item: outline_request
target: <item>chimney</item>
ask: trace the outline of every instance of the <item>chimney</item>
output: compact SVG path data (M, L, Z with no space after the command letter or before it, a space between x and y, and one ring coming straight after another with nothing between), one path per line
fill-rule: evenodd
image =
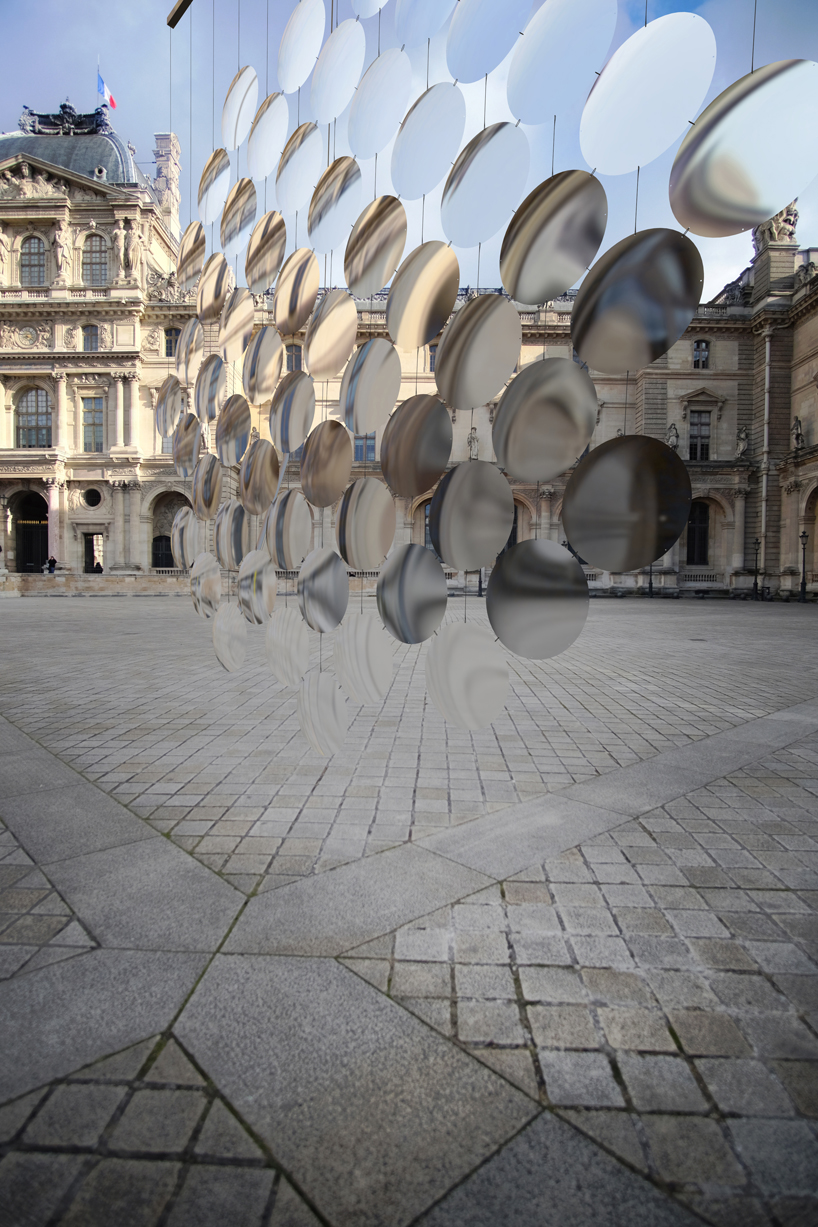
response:
M155 133L156 146L154 153L157 170L154 187L159 196L163 219L172 236L178 243L181 233L179 218L180 197L179 184L181 166L180 161L181 145L175 133Z

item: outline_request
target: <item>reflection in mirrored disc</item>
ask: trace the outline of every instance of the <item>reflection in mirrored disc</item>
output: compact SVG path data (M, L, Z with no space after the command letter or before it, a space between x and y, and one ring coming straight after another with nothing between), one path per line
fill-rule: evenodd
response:
M334 550L320 547L307 555L300 569L297 584L298 599L303 619L312 629L324 633L334 630L341 623L347 608L349 593L349 583L346 565Z
M528 0L504 0L499 4L494 0L460 0L454 12L448 32L446 48L447 65L453 78L466 83L482 80L485 74L490 73L506 56L516 42L530 11Z
M444 573L432 551L415 544L395 546L381 571L376 590L378 610L384 626L398 641L405 643L420 643L431 637L440 624L446 611L447 597L447 585Z
M617 0L549 0L532 17L516 47L508 72L507 93L510 112L526 124L537 124L550 121L555 112L563 116L567 110L585 99L594 81L598 62L604 65L617 22ZM548 90L542 87L547 80Z
M336 675L343 689L354 703L366 706L380 704L386 696L392 683L393 669L393 653L391 643L380 622L369 614L352 614L336 632L333 639L333 658Z
M618 572L646 567L671 549L687 523L691 501L691 485L686 466L676 452L662 442L647 436L625 436L612 439L591 451L572 473L565 491L562 516L565 531L573 549L590 566Z
M360 82L351 105L348 123L348 141L357 159L368 159L383 149L395 134L405 112L411 91L412 69L409 57L396 46L386 50L370 65Z
M514 653L527 659L547 659L569 648L582 631L587 617L589 601L587 581L581 565L571 553L552 540L528 539L513 546L499 557L492 570L487 590L486 611L493 630L503 644Z
M353 433L365 435L379 430L384 426L400 392L401 376L400 359L393 345L384 338L377 337L369 340L354 351L344 371L339 394L339 416L345 423L350 422Z
M291 214L303 208L309 201L321 173L323 158L322 140L317 125L310 121L299 126L289 138L282 153L276 176L276 196L279 208L283 214Z
M340 23L330 35L322 48L313 72L310 95L310 105L315 118L319 124L329 123L343 111L352 99L362 73L366 54L366 38L363 26L357 21L349 19Z
M250 524L249 517L244 508L236 499L232 498L219 507L215 522L215 548L217 559L224 570L237 571L245 555L250 550Z
M268 664L275 677L284 686L297 688L309 667L309 634L301 616L293 606L288 607L279 605L269 621L265 634L265 653Z
M229 190L231 173L229 156L224 149L217 149L211 154L206 163L201 177L198 192L198 211L202 225L207 226L216 221L223 207Z
M716 65L716 40L710 25L696 13L678 12L659 17L635 33L619 46L596 79L585 105L580 124L580 146L587 163L603 174L625 174L644 166L665 151L688 127L697 114L709 88Z
M257 107L258 97L258 79L255 70L248 65L239 69L228 90L223 107L221 128L223 144L227 150L235 150L240 146L249 133Z
M275 325L283 337L292 335L301 329L313 310L319 289L319 263L314 253L306 248L300 248L289 256L283 266L276 285L273 308Z
M590 440L595 427L598 408L596 389L588 374L575 362L562 358L550 358L529 363L512 381L499 402L493 426L493 444L498 463L510 476L525 481L548 481L569 469L581 455Z
M172 451L174 467L178 475L185 479L191 477L198 461L201 438L201 424L194 413L186 413L181 416L174 431L172 439Z
M239 361L249 344L253 329L255 314L255 307L252 294L245 288L239 288L232 291L221 313L219 327L219 351L225 365Z
M403 255L407 232L407 217L403 206L395 196L381 196L365 207L355 224L347 242L344 261L344 271L347 284L352 294L359 298L369 297L379 292L393 276Z
M199 523L191 507L183 506L175 515L170 534L171 550L175 566L180 569L187 570L192 566L199 553Z
M689 325L700 301L704 276L701 256L690 239L673 230L656 228L639 232L621 241L605 252L588 273L576 297L571 318L571 336L579 357L595 370L618 375L645 367L668 351Z
M183 393L178 379L173 375L168 375L159 388L155 409L155 423L158 434L164 438L168 438L172 436L183 410Z
M217 560L211 553L203 552L196 557L190 571L190 590L195 612L200 616L206 618L212 617L219 608L222 592L222 581L221 570Z
M314 249L320 253L326 253L345 244L359 210L362 184L360 168L353 158L344 156L333 162L322 174L317 184L311 200L308 217L308 234Z
M425 669L426 687L432 702L446 721L466 730L475 730L488 727L502 712L508 693L508 667L505 656L487 629L474 623L459 622L447 624L432 640L426 658Z
M384 484L373 476L355 480L344 493L336 517L336 538L341 555L353 570L372 570L381 566L393 542L396 524L395 503Z
M307 500L315 507L328 507L340 498L349 481L353 457L351 437L346 427L336 420L328 419L314 428L305 442L300 467L302 489Z
M180 291L186 293L195 288L197 282L202 269L206 252L206 238L204 228L200 222L191 222L186 229L181 239L177 261L177 284Z
M314 66L322 46L326 17L323 0L299 0L289 18L279 48L277 63L277 77L284 93L294 93L306 81Z
M225 257L230 263L243 251L248 242L255 223L257 210L257 195L252 179L242 178L231 188L223 209L220 226L220 238Z
M499 294L486 294L472 299L454 314L444 330L438 347L435 365L435 380L442 400L457 411L465 411L487 403L499 392L513 373L520 357L522 338L522 326L519 312L510 301Z
M237 599L241 614L251 624L260 625L269 620L276 602L277 588L277 572L266 550L252 550L243 558L239 571L237 585Z
M290 571L298 569L310 551L312 535L312 514L304 496L297 490L287 490L282 492L267 514L266 521L266 544L272 560L279 569Z
M197 416L203 424L215 420L227 397L227 376L225 367L220 357L216 354L211 354L203 362L197 376L194 391L194 403Z
M289 122L289 112L286 99L282 93L272 93L262 102L256 113L248 139L247 156L248 171L252 179L259 181L268 177L277 167L286 141Z
M394 412L387 423L382 439L380 453L383 476L394 493L402 497L415 497L430 489L439 479L445 470L451 454L453 435L451 419L443 403L435 396L420 394L405 400Z
M267 440L256 438L250 443L241 462L239 477L239 498L246 510L255 515L265 514L275 496L280 474L278 457L271 443Z
M365 18L373 16L379 12L387 2L387 0L351 0L351 6L354 13L361 18Z
M336 289L325 294L315 310L307 328L303 348L303 363L313 380L329 379L337 375L351 355L357 335L358 320L356 303L345 290Z
M201 520L212 520L216 515L220 504L222 485L222 467L217 457L210 453L205 453L200 456L193 475L191 490L191 496L195 514Z
M222 464L229 467L240 463L248 445L252 425L250 409L245 397L239 394L234 394L227 399L220 413L216 429L215 440L216 451Z
M530 156L528 141L523 130L510 123L498 123L485 128L470 140L458 156L448 175L441 200L441 225L448 238L458 246L471 247L487 240L499 230L520 200L528 175Z
M558 173L542 183L523 201L512 218L505 233L500 256L500 272L503 285L513 300L521 303L541 305L561 294L579 280L594 258L603 238L607 221L607 196L599 180L581 169Z
M257 222L250 237L245 262L245 275L248 287L253 294L262 294L273 285L280 269L286 245L286 227L283 219L277 211L269 211Z
M252 404L260 406L270 401L278 383L282 367L284 350L280 335L274 327L267 326L261 328L252 338L245 351L242 368L243 390L248 401Z
M739 233L768 221L800 195L818 165L818 63L794 59L771 63L734 82L705 109L685 138L676 155L670 177L670 204L679 223L699 236L720 237ZM781 115L798 116L798 123L782 124Z
M211 323L218 319L226 301L234 286L234 278L223 253L219 252L210 256L204 266L199 282L197 298L197 315L202 324Z
M321 756L328 757L339 751L344 741L349 722L345 696L330 673L311 672L301 682L297 702L297 713L301 729L314 751Z
M429 532L435 551L446 563L458 570L476 570L492 564L507 542L513 525L514 503L511 488L507 480L494 465L477 459L456 466L443 477L432 500L429 515Z
M204 351L204 334L202 326L197 317L193 316L185 324L178 339L175 358L176 373L180 383L189 386L194 384L202 363Z
M397 38L397 42L410 48L419 46L435 36L445 23L455 6L456 0L397 0L394 19Z
M302 446L311 430L315 413L315 393L313 381L305 371L294 371L286 374L277 387L271 402L269 421L270 435L278 451L285 455L291 455Z
M454 306L459 286L459 264L453 250L442 242L433 240L419 245L406 257L395 275L388 297L386 311L386 323L390 336L399 349L412 350L429 343L443 328Z
M466 109L464 96L455 84L441 83L431 87L412 105L404 118L394 144L391 161L391 178L396 195L413 201L432 191L447 173L455 158L465 129Z
M237 606L229 603L220 606L213 621L213 645L217 660L229 672L233 672L242 667L246 656L247 638L247 625Z

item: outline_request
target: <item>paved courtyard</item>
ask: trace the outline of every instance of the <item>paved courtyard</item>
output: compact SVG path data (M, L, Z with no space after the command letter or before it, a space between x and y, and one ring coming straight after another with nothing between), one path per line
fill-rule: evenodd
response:
M801 1227L818 1222L818 612L812 607L701 602L595 601L577 645L553 662L511 661L512 695L494 727L471 736L445 725L425 696L424 649L395 647L395 683L381 708L356 709L343 751L327 761L309 751L297 725L294 692L278 687L264 663L263 630L251 630L246 668L229 676L214 662L209 627L181 599L110 598L0 601L0 1202L11 1225L386 1227L714 1224L718 1227ZM475 597L467 617L485 618Z

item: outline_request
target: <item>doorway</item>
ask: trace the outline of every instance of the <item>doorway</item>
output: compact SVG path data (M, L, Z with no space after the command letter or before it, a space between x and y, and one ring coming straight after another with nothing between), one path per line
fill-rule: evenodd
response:
M98 565L103 566L103 534L84 533L84 573L93 573Z
M18 503L14 514L16 525L16 563L18 572L29 573L40 572L48 560L48 508L44 499L36 493L28 493L22 497Z

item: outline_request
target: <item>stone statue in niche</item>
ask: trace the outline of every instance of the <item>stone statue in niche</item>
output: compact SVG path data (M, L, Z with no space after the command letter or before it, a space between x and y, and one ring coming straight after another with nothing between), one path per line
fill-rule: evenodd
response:
M668 427L665 440L668 447L675 452L678 449L680 437L675 422Z
M799 450L805 446L805 440L800 417L795 417L791 429L791 433L793 440L793 446L794 450Z
M10 244L8 238L5 233L4 227L0 223L0 281L5 281L6 266L10 251Z
M142 245L141 238L136 220L132 220L125 239L125 266L130 278L139 282L142 256Z
M70 236L65 222L61 221L57 225L52 243L52 247L57 278L64 279L68 269L68 259Z
M476 428L472 426L467 437L467 443L469 454L469 459L474 460L478 459L479 443Z
M737 434L736 450L735 455L736 460L743 459L749 447L749 433L747 428L743 426L738 429Z
M122 219L118 219L112 231L111 239L113 243L111 247L113 259L113 278L117 279L122 275L125 259L125 231Z

